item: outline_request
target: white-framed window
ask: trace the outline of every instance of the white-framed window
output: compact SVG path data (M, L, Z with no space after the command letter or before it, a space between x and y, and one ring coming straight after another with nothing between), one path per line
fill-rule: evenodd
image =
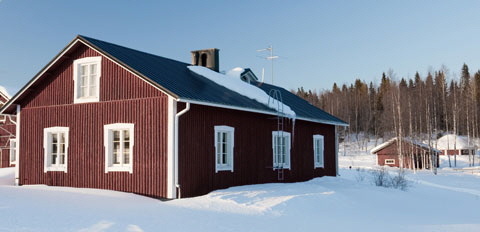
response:
M221 171L232 171L233 173L234 167L234 128L229 126L214 126L215 133L214 140L215 152L216 172Z
M290 156L291 140L290 133L283 131L273 131L272 134L272 138L273 160L273 169L290 169Z
M118 124L112 124L104 125L104 135L105 157L105 173L116 171L123 171L133 173L133 165L134 129L134 124L116 123Z
M51 127L49 128L44 128L44 172L51 171L62 171L67 172L68 156L69 132L69 127Z
M313 141L314 147L313 145L314 155L314 168L323 168L324 166L324 136L322 135L314 135L313 137Z
M73 71L74 83L74 103L99 102L99 97L101 70L101 56L96 57L89 57L78 59L74 61Z
M10 151L9 157L10 155L9 161L10 159L10 165L16 164L16 139L10 139L10 148L9 153Z
M395 163L395 159L385 159L385 165L394 165Z

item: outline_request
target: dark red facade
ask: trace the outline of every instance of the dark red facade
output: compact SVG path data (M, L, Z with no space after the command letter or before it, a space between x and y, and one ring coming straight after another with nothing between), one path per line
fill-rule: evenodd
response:
M273 171L272 131L277 131L277 122L274 116L205 106L193 105L188 113L181 117L179 132L180 137L179 160L179 179L182 197L189 197L207 193L215 189L226 188L232 186L275 182L279 182L277 171ZM336 176L335 145L335 126L309 122L296 119L294 128L292 120L286 120L284 130L291 133L291 170L284 170L284 182L291 182L304 181L316 177L327 175ZM235 128L234 165L234 171L223 171L215 172L214 125L226 125ZM321 134L325 136L325 168L314 168L313 141L313 134Z
M35 184L116 190L163 198L167 197L168 96L159 90L107 58L103 56L100 83L100 102L74 104L73 61L80 58L102 55L78 42L52 66L17 102L21 104L20 155L19 183L23 185ZM273 170L272 131L277 130L277 121L270 115L191 104L191 109L179 119L179 176L180 192L182 197L189 197L201 195L216 189L239 185L278 182L277 172ZM286 120L285 131L290 132L292 137L291 154L291 170L285 170L283 181L288 182L302 181L325 175L335 176L336 172L335 149L335 126L297 120ZM133 149L133 173L123 172L105 172L104 124L131 123L135 125L135 145ZM68 171L44 171L43 129L50 127L69 127ZM227 125L235 128L234 172L226 171L215 172L214 129L215 125ZM325 168L314 168L313 134L322 134L325 138ZM185 103L179 103L177 113L185 107Z
M34 87L36 91L29 94L22 101L21 119L20 166L20 184L44 184L49 185L108 189L161 197L166 196L166 169L167 149L166 145L167 127L167 96L150 85L106 58L102 58L102 71L100 81L100 102L79 104L73 104L73 61L80 58L101 55L85 46L78 46L48 72L48 76ZM111 123L131 123L135 124L134 169L132 174L125 172L113 172L105 173L105 153L103 139L103 126ZM44 172L43 129L56 126L69 127L68 172Z

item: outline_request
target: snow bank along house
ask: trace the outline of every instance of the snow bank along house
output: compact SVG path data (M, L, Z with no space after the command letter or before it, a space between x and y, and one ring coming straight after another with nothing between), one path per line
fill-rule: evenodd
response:
M15 117L7 115L0 115L0 168L6 167L10 167L15 165L15 157L16 159L15 150L15 136L16 132L15 131L16 127L15 122ZM7 103L10 97L6 90L0 85L0 108Z
M83 36L77 36L0 110L4 114L13 114L17 116L17 151L16 182L20 185L40 184L117 190L161 198L191 197L205 194L213 190L232 186L273 182L289 182L302 181L326 175L335 176L338 168L337 153L337 126L346 126L346 123L313 106L283 88L259 82L250 70L236 69L228 75L218 73L219 63L218 48L192 52L193 65L154 55Z
M438 139L436 144L438 149L441 150L443 156L444 155L448 154L449 155L468 155L472 154L472 155L476 154L476 148L473 142L469 143L467 138L465 137L467 136L463 136L452 134L447 134Z
M396 167L400 167L400 160L403 160L403 168L416 169L431 169L432 160L433 158L433 163L436 163L436 167L439 167L439 161L438 156L441 152L439 150L432 148L425 144L418 142L412 141L408 139L401 139L402 158L400 159L398 150L399 150L398 138L396 137L391 139L386 142L379 145L371 150L371 153L377 155L377 165L384 166ZM429 155L433 153L433 156Z

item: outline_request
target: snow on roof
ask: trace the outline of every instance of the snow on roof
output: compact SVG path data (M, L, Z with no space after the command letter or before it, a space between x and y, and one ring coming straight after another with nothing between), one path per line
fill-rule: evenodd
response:
M236 92L249 98L257 101L268 106L269 107L278 111L281 111L283 106L283 112L287 117L292 118L296 118L296 113L288 106L282 103L278 102L272 98L265 92L261 89L253 85L247 83L243 81L239 78L241 73L243 72L243 68L236 68L228 72L227 75L219 73L207 68L200 66L188 66L189 70L197 74L209 79L214 82L231 90Z
M237 68L234 68L226 72L226 75L238 78L240 78L242 73L246 70L245 69L240 67L235 67Z
M432 151L440 153L441 151L432 147L430 147L426 144L419 142L406 138L404 138L403 141L407 142L422 148L427 149L431 149ZM381 150L388 146L397 140L397 137L395 137L375 147L370 151L372 155L373 154L376 153Z
M8 98L12 98L11 97L7 91L6 88L5 88L2 86L0 86L0 92Z
M469 145L466 137L452 134L448 134L443 136L437 140L437 148L441 150L465 149L473 148L475 146L473 145ZM473 144L473 141L471 141L471 144Z

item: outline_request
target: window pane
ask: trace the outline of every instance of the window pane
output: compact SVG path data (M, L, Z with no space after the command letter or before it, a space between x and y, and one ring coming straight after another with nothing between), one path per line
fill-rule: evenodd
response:
M60 143L65 143L65 133L61 133L59 134L60 136Z
M81 65L80 71L80 75L85 76L83 75L87 75L87 65Z
M91 64L90 67L90 74L93 75L97 74L97 64Z
M81 97L87 97L88 96L87 93L87 87L81 87L80 96Z
M130 141L130 139L129 130L125 130L123 131L124 133L124 141Z
M51 161L52 165L55 165L56 163L57 155L56 154L52 154L52 160Z
M116 130L114 131L113 132L113 140L116 141L120 141L120 131Z
M115 141L113 144L113 152L115 153L120 151L120 142L119 141Z
M55 132L55 134L52 134L52 143L58 143L58 136Z
M124 153L124 164L129 164L130 162L130 160L129 153Z
M52 146L52 153L56 154L57 152L58 154L58 144L57 143L53 143Z
M222 164L227 164L227 155L228 154L224 153L222 155Z
M120 164L118 157L118 153L116 152L114 152L112 157L113 159L113 164Z
M96 87L94 86L90 86L89 89L89 96L91 97L95 97L96 95Z
M87 76L81 76L80 79L80 86L84 87L88 85L87 80Z
M61 165L65 164L65 154L61 154L60 157L60 164L63 164Z

